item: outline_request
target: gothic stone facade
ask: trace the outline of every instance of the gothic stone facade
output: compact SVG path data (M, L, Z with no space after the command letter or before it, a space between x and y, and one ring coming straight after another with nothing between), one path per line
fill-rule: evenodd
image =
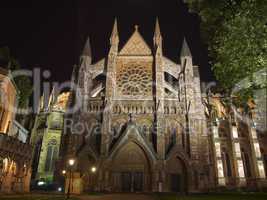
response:
M76 128L69 128L64 140L65 152L65 166L67 166L67 160L72 157L76 159L73 193L92 190L105 191L125 191L132 192L136 191L181 192L195 192L204 191L227 183L221 181L221 176L216 169L222 165L216 161L214 150L214 142L208 133L206 116L201 94L199 72L198 66L193 65L191 53L186 40L184 40L180 56L180 65L163 56L161 29L157 20L153 39L154 43L153 49L149 47L140 34L137 25L134 32L123 48L119 49L119 36L117 28L117 22L115 22L110 40L111 46L108 56L93 65L89 38L87 41L81 59L81 65L74 70L72 81L78 85L77 98L70 100L72 104L80 102L81 107L76 113L66 116ZM233 187L239 187L239 175L235 173ZM94 173L90 170L93 166L98 170ZM80 124L86 124L86 129L81 128ZM70 127L69 123L64 125Z
M21 141L13 131L12 127L14 126L15 122L15 113L14 109L17 105L17 95L18 95L16 86L13 81L9 76L9 71L0 67L0 193L18 193L29 192L30 188L31 169L32 151L32 146L25 141Z

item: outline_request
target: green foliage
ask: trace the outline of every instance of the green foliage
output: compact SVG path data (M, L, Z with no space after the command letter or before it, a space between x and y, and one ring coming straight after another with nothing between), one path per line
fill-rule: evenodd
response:
M28 105L28 101L30 96L32 92L32 86L31 81L29 78L29 77L24 76L14 77L14 81L18 89L19 95L19 107L22 108L26 108ZM20 69L21 67L20 63L11 55L10 50L8 47L3 47L1 48L0 49L0 60L2 63L6 63L6 68L12 71Z
M203 39L208 44L212 67L214 73L217 79L225 90L230 94L233 87L241 81L246 78L254 84L253 73L263 68L267 67L267 5L266 0L226 0L222 1L218 0L187 0L189 7L200 15L202 20L201 29ZM251 93L248 91L243 91L237 94L238 95ZM250 87L245 90L251 90L255 89L254 87ZM265 87L267 83L265 80Z
M26 108L28 106L28 102L30 95L31 97L32 91L32 86L31 81L28 77L24 76L21 76L17 78L14 78L14 80L19 91L20 92L19 97L19 107L22 108Z

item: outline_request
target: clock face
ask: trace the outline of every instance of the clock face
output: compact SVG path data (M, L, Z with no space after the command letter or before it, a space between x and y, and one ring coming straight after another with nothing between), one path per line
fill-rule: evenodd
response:
M124 63L118 68L117 73L117 84L116 82L118 94L122 96L141 97L148 96L152 95L152 64L139 62L135 62L131 61L133 62L128 62Z

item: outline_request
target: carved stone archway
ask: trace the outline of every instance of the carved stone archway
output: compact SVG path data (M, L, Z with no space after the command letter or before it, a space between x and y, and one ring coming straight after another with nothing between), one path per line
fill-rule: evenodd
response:
M186 155L182 152L173 152L168 158L165 167L166 171L165 178L167 191L174 192L186 193L190 190L191 168L189 162L189 160Z
M110 178L111 188L112 191L123 191L128 192L143 191L147 191L151 190L151 167L149 159L147 156L147 154L141 145L130 139L126 144L121 147L116 153L113 158L113 160L110 166L111 180Z

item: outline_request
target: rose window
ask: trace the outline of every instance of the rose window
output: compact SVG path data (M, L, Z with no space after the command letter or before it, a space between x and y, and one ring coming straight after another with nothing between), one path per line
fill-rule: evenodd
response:
M121 69L118 74L118 80L117 82L118 88L122 95L133 96L147 95L151 94L152 90L152 82L151 73L149 69L145 69L141 66L133 66L135 67Z

